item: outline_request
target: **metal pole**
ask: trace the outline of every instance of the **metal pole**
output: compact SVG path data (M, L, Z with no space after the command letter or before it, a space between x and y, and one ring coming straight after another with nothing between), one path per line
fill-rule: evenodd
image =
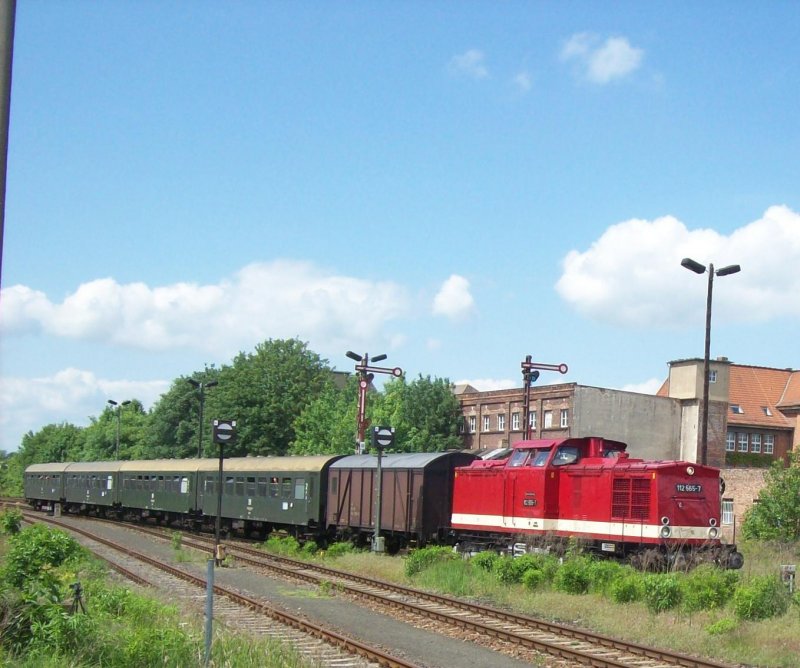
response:
M205 620L205 665L209 664L211 656L213 617L213 602L214 580L214 559L207 560L207 578Z
M711 326L712 298L713 287L714 265L709 263L708 272L708 280L705 333L704 362L703 398L702 405L703 414L702 418L700 464L707 465L708 438L708 433L709 387L710 346Z
M200 393L199 402L199 418L198 441L198 459L202 457L202 443L203 423L204 401L204 388L201 382L199 389Z
M382 447L378 447L377 460L376 483L376 506L375 531L373 545L373 551L378 552L383 552L383 544L380 536L381 524L382 502L381 504L382 494Z
M2 273L2 264L7 174L8 142L10 119L10 105L15 24L16 0L3 0L0 4L0 277Z
M117 418L116 441L116 460L119 461L120 432L121 418L121 404L116 407Z
M217 509L215 533L214 555L215 563L218 559L219 551L221 527L221 512L222 500L223 478L223 445L220 441L219 448L219 469L218 471L219 479L217 499Z

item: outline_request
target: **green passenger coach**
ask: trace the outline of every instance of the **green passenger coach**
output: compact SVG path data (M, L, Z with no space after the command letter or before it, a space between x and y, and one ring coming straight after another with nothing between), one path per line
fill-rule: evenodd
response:
M122 462L120 468L120 499L123 509L142 509L144 517L153 517L165 522L187 519L184 515L193 516L197 508L197 473L201 460L162 459L156 460Z
M246 535L253 533L262 537L275 529L283 529L299 535L317 531L325 521L325 511L327 468L341 456L301 456L297 457L257 457L223 459L222 517L227 529L243 529ZM218 460L200 460L198 475L198 501L202 514L213 520L217 515L219 467Z

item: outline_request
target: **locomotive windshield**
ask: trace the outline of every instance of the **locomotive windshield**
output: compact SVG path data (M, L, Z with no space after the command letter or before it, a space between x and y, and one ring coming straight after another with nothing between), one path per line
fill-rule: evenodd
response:
M535 449L516 449L509 460L508 467L520 467L524 466L539 467L545 466L551 452L551 448L539 448Z

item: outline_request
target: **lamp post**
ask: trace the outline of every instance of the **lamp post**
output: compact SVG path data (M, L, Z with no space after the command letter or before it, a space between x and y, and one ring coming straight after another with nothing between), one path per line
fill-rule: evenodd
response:
M205 383L188 377L187 382L199 390L199 418L198 441L198 458L202 458L203 417L205 397L205 389L219 385L217 380L213 380Z
M120 404L116 401L110 399L106 402L113 407L112 410L116 411L116 441L115 454L116 460L119 460L120 433L121 421L121 410L123 406L129 405L132 401L128 400L124 401Z
M701 274L708 272L705 336L703 376L704 374L703 387L701 435L699 461L703 465L707 464L708 433L709 382L710 344L713 280L714 276L724 276L737 273L741 270L740 265L731 265L715 270L713 263L709 263L708 267L690 258L683 258L680 265L694 273Z

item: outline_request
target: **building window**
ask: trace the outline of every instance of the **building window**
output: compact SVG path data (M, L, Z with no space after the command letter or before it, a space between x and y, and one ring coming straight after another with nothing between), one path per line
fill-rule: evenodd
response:
M726 437L726 452L735 452L735 433L731 431L728 431Z
M731 404L730 407L732 413L737 414L744 414L744 410L741 405L737 404Z
M483 432L489 432L490 430L490 416L484 416L483 419Z
M768 416L772 416L772 413L770 407L766 406L765 405L762 409L765 415Z
M499 414L497 417L498 423L497 427L499 432L500 431L504 431L505 429L505 414Z
M520 414L518 413L512 413L512 431L519 431L520 429Z
M475 433L476 431L476 415L472 415L468 417L468 425L469 433Z
M560 427L563 428L567 428L568 426L568 409L562 409L560 412Z
M530 411L529 414L528 419L529 425L531 429L535 430L537 425L537 412L535 411Z
M767 433L764 437L764 454L773 454L774 450L774 436Z
M543 428L547 429L552 428L552 411L545 411L544 414L544 423Z
M761 453L761 434L752 434L750 438L750 446L751 444L750 451L753 453Z
M738 433L738 451L744 453L748 452L748 433Z
M722 516L721 520L723 525L732 525L734 521L733 500L731 499L722 499Z
M717 371L715 370L709 370L709 382L712 383L716 383L717 381Z

